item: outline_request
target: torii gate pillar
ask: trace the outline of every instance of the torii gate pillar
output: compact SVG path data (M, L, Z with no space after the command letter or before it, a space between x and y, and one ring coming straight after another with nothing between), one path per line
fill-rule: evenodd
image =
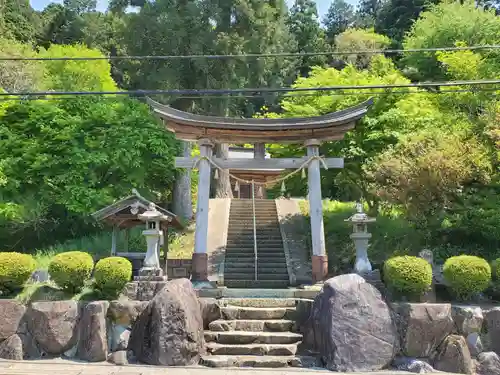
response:
M207 250L209 210L209 200L211 176L211 166L210 162L202 157L211 159L213 150L213 143L206 139L202 139L198 142L200 150L200 156L203 158L199 160L198 168L199 170L198 182L197 205L195 235L194 252L192 258L192 281L197 282L208 282L208 259Z
M313 283L321 282L325 280L328 272L328 257L326 253L325 243L323 215L321 185L320 168L320 163L318 159L312 159L308 165L308 189L312 244L312 275ZM319 147L322 142L312 139L307 141L303 144L307 147L307 157L319 156Z

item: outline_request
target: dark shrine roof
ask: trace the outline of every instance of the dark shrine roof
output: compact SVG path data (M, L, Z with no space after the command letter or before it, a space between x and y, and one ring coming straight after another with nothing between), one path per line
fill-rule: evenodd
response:
M152 202L143 197L134 190L133 194L114 203L92 214L93 218L99 221L103 221L121 228L127 228L145 224L139 219L138 215L143 213L148 210ZM183 226L179 221L177 216L171 212L155 204L155 209L165 216L171 219L169 224L182 230ZM131 206L136 206L138 210L137 214L133 214L131 211Z
M260 138L264 141L282 141L287 142L304 140L315 138L324 140L335 139L341 139L346 132L354 127L355 122L364 116L373 102L372 98L356 106L339 111L320 116L293 118L270 119L266 118L236 118L198 115L178 110L148 98L148 103L156 114L163 120L168 130L175 132L178 139L193 140L207 138L217 140L223 140L232 139L234 144L237 140L248 141L256 141Z

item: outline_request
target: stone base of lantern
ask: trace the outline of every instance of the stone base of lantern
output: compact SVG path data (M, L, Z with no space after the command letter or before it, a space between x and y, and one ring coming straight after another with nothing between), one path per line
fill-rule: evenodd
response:
M164 273L162 269L158 267L142 267L139 271L139 276L134 276L134 281L167 281L168 277L167 276L162 273Z

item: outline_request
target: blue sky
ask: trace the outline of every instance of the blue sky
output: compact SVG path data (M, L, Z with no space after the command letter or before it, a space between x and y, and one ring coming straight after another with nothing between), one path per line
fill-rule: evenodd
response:
M37 10L42 10L48 4L52 2L62 3L62 0L53 1L51 0L30 0L32 7ZM321 20L326 12L331 2L331 0L316 0L318 8L318 12ZM97 2L99 10L104 10L107 8L108 0L98 0ZM294 0L286 0L287 4L290 6L293 4ZM349 3L356 4L358 0L347 0Z

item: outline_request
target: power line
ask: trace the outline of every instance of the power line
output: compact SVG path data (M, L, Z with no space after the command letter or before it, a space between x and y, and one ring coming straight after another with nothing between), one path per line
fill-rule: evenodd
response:
M226 89L179 89L157 90L142 90L120 91L52 91L30 92L16 92L12 93L6 92L0 92L0 96L71 96L78 95L82 96L91 95L190 95L211 95L260 93L300 92L311 91L326 91L349 90L383 89L406 88L418 88L441 87L459 86L500 84L500 79L494 80L465 80L457 81L427 82L400 84L355 85L317 87L301 88L303 87L293 88L282 87L274 88L248 88Z
M443 94L464 93L470 93L493 92L500 91L500 87L498 88L464 89L457 89L434 91L418 91L398 90L387 92L388 91L380 92L382 91L374 92L338 92L325 95L328 96L336 96L334 95L343 96L368 95L401 94L401 95L408 94L430 94L428 93L439 95ZM5 101L14 101L18 100L27 101L50 101L74 99L78 99L81 95L66 96L60 97L48 96L50 97L45 97L23 98L21 95L15 98L0 98L0 102ZM244 95L224 96L210 96L209 99L226 99L230 98L247 99L265 98L265 95ZM293 95L287 94L279 96L279 98L287 98L318 97L318 94L310 94ZM177 99L204 99L208 97L199 95L198 96L192 95L194 96L178 96ZM110 96L106 96L107 99L117 99L114 97ZM97 96L101 94L93 94Z
M414 53L423 52L471 51L492 49L490 50L500 49L500 45L479 45L477 46L451 47L421 48L407 49L365 50L357 50L341 52L342 51L321 52L299 53L285 53L249 54L205 54L183 55L148 55L126 56L110 56L88 57L26 57L0 56L0 61L81 61L104 60L167 60L190 59L211 59L215 60L220 59L243 58L258 58L301 57L326 56L339 56L365 54L363 55L386 54Z

